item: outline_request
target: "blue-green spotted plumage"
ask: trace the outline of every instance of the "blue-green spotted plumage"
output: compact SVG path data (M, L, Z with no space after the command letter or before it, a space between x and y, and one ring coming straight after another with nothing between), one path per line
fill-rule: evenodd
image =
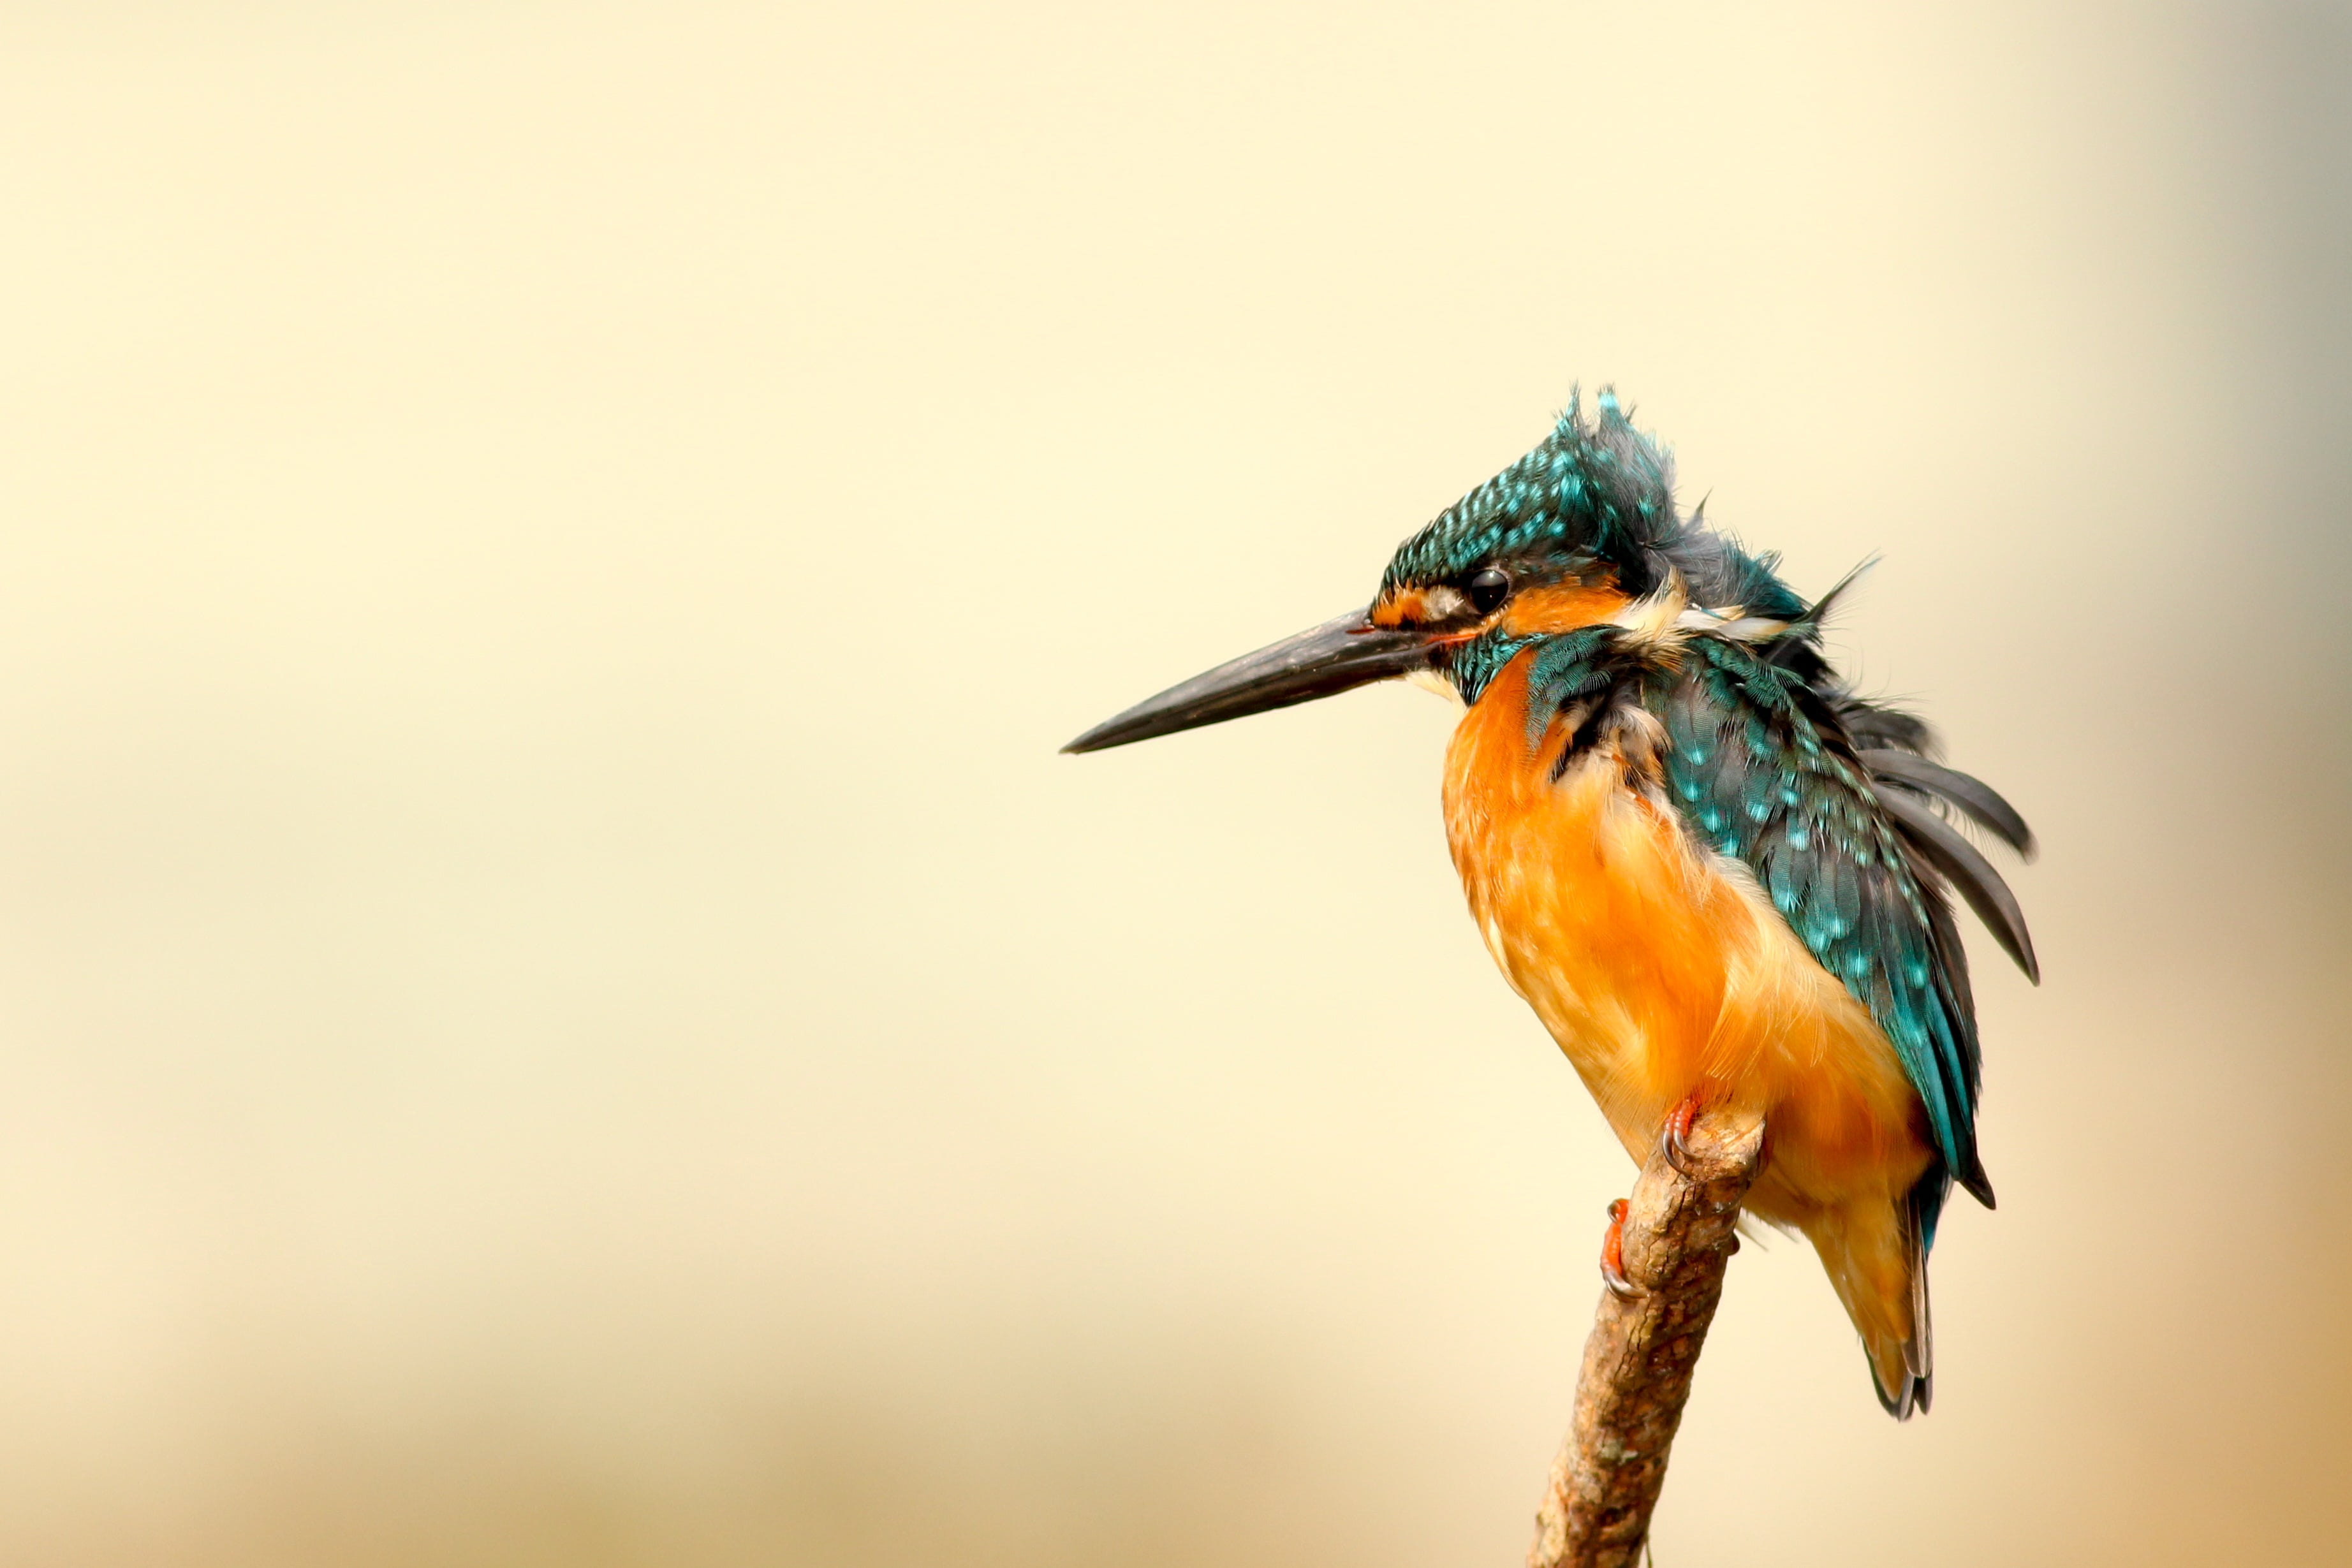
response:
M1574 396L1550 437L1444 512L1399 549L1382 579L1384 591L1404 581L1440 580L1496 559L1570 559L1579 557L1610 562L1637 592L1647 579L1643 555L1673 523L1672 464L1664 453L1633 428L1611 391L1600 393L1598 421L1585 422Z
M1919 868L1833 712L1799 677L1738 643L1700 634L1685 644L1682 671L1654 678L1644 700L1665 723L1665 787L1696 836L1717 852L1743 863L1812 956L1871 1011L1920 1095L1946 1171L1990 1205L1992 1193L1978 1155L1975 1125L1980 1074L1979 1045L1965 964L1940 894ZM1929 1236L1943 1197L1940 1188L1916 1200Z

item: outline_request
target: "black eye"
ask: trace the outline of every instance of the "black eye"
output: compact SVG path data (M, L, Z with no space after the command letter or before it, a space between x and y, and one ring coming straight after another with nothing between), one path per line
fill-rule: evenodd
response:
M1487 568L1480 570L1470 578L1465 586L1469 601L1475 612L1481 615L1490 613L1504 602L1510 591L1509 579L1498 569Z

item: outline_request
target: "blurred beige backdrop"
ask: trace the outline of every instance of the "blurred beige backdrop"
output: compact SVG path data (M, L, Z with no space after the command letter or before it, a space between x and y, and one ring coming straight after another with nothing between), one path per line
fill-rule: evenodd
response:
M1363 600L1394 540L1538 438L1573 382L1614 382L1681 455L1685 490L1817 591L1864 553L1886 554L1838 633L1868 685L1916 697L2042 830L2045 859L2018 876L2050 977L2037 993L1979 944L1997 1215L1958 1204L1937 1254L1938 1406L1906 1428L1885 1420L1818 1265L1790 1242L1739 1258L1655 1532L1662 1564L2341 1563L2352 1510L2347 989L2352 16L2340 5L1648 6L290 5L11 5L0 40L0 1561L67 1565L1461 1564L1517 1562L1590 1318L1601 1210L1631 1171L1462 914L1435 812L1444 706L1389 689L1096 758L1054 755L1067 736L1160 685Z

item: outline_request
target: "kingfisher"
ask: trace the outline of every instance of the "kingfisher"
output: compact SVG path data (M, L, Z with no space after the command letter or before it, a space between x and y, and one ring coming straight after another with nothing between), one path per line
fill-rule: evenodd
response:
M1433 687L1463 706L1445 756L1442 796L1447 841L1473 916L1501 974L1546 1026L1637 1165L1655 1147L1675 1159L1697 1113L1719 1108L1762 1117L1769 1150L1747 1211L1810 1239L1861 1340L1877 1398L1898 1420L1928 1408L1934 1389L1927 1260L1953 1186L1994 1206L1977 1137L1981 1059L1969 969L1950 903L1956 894L2035 984L2039 967L2018 901L1963 824L2030 860L2035 841L2019 812L1987 785L1937 760L1937 737L1918 716L1858 693L1823 653L1823 621L1858 571L1809 604L1780 578L1776 553L1755 553L1675 501L1672 457L1602 389L1590 418L1574 394L1546 440L1402 542L1370 604L1184 682L1087 731L1063 749L1097 751L1404 677ZM1601 1249L1603 1280L1623 1295L1619 1204Z

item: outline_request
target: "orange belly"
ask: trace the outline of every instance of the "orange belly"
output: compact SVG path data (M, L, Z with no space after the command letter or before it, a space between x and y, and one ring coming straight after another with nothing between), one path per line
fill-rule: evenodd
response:
M1579 758L1557 783L1550 775L1568 737L1556 727L1531 747L1526 722L1526 654L1498 674L1461 722L1449 747L1444 796L1449 842L1474 915L1501 970L1557 1040L1634 1160L1646 1159L1667 1112L1687 1096L1761 1112L1767 1122L1770 1160L1748 1201L1750 1211L1811 1237L1866 1341L1910 1341L1910 1253L1902 1202L1930 1160L1924 1110L1890 1044L1864 1007L1814 959L1742 867L1691 840L1673 809L1633 789L1613 754Z

